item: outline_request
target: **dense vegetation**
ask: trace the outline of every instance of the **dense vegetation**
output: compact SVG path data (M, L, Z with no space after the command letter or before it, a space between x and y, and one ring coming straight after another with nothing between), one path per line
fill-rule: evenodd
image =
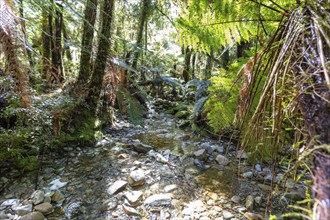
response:
M101 137L104 129L114 124L117 112L128 117L131 122L142 125L149 101L156 98L162 100L170 113L183 120L182 127L189 127L200 134L236 140L241 148L249 152L251 162L260 161L273 165L280 165L311 170L313 177L314 201L306 201L314 204L313 214L303 213L314 219L330 219L330 190L329 186L330 152L330 79L329 75L330 49L330 3L325 0L237 0L221 0L217 1L201 0L174 1L168 0L142 0L138 1L92 0L80 1L2 0L0 10L0 114L0 167L12 164L26 171L38 169L38 155L51 150L57 150L69 143L84 145L92 144Z

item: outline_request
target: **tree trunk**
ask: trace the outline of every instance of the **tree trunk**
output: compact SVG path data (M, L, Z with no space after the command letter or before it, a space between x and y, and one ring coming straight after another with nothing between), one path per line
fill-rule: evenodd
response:
M212 64L213 50L212 47L210 50L210 54L207 54L207 59L206 63L205 72L204 80L207 80L211 78L212 68Z
M35 64L31 51L29 48L26 48L26 52L28 56L29 63L31 68L34 68ZM24 44L27 45L28 43L28 39L26 33L26 29L25 20L23 19L21 19L21 24L23 32L24 40L25 41ZM19 0L20 6L19 10L21 18L24 18L24 13L23 0Z
M82 38L81 51L80 66L80 70L77 83L79 85L83 85L87 83L90 77L91 67L92 48L93 44L94 32L94 28L96 17L98 0L88 0L86 4L84 15L83 31Z
M49 15L47 11L43 9L42 13L42 17L41 21L42 25L42 53L42 78L47 80L48 81L50 73L50 69L51 63L50 61L51 57L51 36L49 22Z
M191 78L194 79L196 78L195 74L196 62L197 58L196 60L197 54L197 52L195 52L194 54L193 52L192 59L192 67L191 74Z
M92 115L95 115L100 94L101 90L101 86L107 63L109 52L110 47L111 27L113 16L114 4L114 0L104 0L103 12L101 25L101 29L98 41L98 50L95 62L95 65L91 80L89 87L89 92L88 96L86 100L88 105L90 108Z
M14 17L14 11L12 7L5 2L3 6L5 6L0 8L0 14L7 18L2 21L0 28L0 43L2 46L8 66L8 71L12 76L15 83L14 88L16 93L21 97L22 103L24 107L30 107L30 100L29 89L28 85L29 77L26 71L22 68L21 63L18 58L19 50L19 46L17 42L20 39L16 30L19 30L19 23L17 23Z
M56 79L56 83L60 84L63 80L64 74L62 58L62 35L63 17L62 12L63 6L56 4L55 19L55 33L53 33L53 38L54 44L53 42L54 47L52 49L52 59L53 75Z
M186 48L182 50L185 52L184 67L183 74L183 78L186 83L190 80L190 70L191 54L192 54L191 49L188 48L190 47L186 47Z
M140 20L138 32L136 43L137 48L134 54L134 57L132 66L135 70L137 67L138 59L140 55L142 46L143 33L144 31L145 23L147 23L148 16L150 4L151 4L151 0L141 0L142 6L140 17Z

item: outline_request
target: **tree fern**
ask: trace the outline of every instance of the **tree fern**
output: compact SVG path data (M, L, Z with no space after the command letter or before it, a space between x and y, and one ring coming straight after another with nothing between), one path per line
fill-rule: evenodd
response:
M259 34L270 35L274 33L279 22L283 16L287 16L289 11L295 6L296 0L277 1L274 5L274 1L238 0L219 0L211 2L206 0L190 0L185 2L181 13L181 17L177 19L177 24L179 32L179 43L186 45L192 45L195 50L199 50L208 53L211 47L218 48L222 46L231 45L236 42L247 41Z

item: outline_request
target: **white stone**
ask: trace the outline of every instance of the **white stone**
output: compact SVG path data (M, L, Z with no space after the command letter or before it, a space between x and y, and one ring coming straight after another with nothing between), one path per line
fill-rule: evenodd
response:
M205 149L202 149L195 151L194 154L195 157L202 157L204 154L206 150Z
M120 180L118 180L112 184L108 189L107 192L111 195L113 195L121 191L126 187L128 183L126 181Z
M222 212L224 219L229 219L235 216L230 212L225 210L222 211Z
M243 172L242 177L247 178L252 178L253 176L253 172L251 171L249 171L244 173Z
M227 157L226 159L226 157L222 155L218 155L215 160L216 160L219 165L221 165L225 166L229 164L229 161Z
M167 193L171 192L178 188L179 187L175 184L170 184L172 185L168 185L164 187L164 191Z
M145 175L143 170L142 169L138 169L133 171L129 174L128 179L128 183L132 186L140 186L144 184L145 182Z
M155 206L171 205L171 197L167 194L155 194L157 195L153 195L149 197L144 201L144 205Z
M130 205L134 206L138 205L138 203L142 200L143 194L141 191L129 191L131 192L126 192L125 195L124 195L127 200L130 204Z

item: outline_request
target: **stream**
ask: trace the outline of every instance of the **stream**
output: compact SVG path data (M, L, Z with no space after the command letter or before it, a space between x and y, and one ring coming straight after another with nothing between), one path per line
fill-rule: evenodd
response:
M269 168L261 164L249 165L245 153L237 150L233 143L201 137L189 131L185 131L178 128L179 121L171 115L160 113L151 108L143 126L133 125L123 120L117 122L115 126L107 130L103 138L93 147L69 146L65 148L65 157L44 161L38 177L38 190L35 189L36 175L26 174L22 177L13 180L1 176L0 183L5 188L0 196L0 219L55 219L167 219L199 219L203 220L214 219L245 219L244 213L249 212L256 219L261 219L265 212L271 181L279 181L284 174L284 169L275 176L272 175ZM294 183L289 179L284 183L289 192L274 191L274 204L273 213L281 213L288 203L303 198L305 194L305 188L302 182Z

